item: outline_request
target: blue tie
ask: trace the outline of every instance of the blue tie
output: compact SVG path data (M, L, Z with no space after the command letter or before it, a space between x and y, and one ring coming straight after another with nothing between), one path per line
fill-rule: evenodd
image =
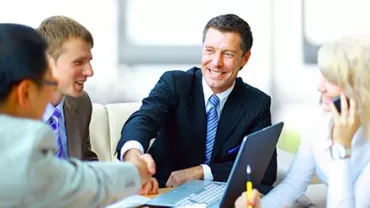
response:
M218 117L216 108L219 103L219 98L214 94L209 98L207 106L211 104L211 107L207 113L207 131L206 136L205 155L205 163L208 164L210 163L213 147L217 129L218 121Z
M56 137L57 145L58 148L56 156L59 158L63 158L64 156L63 151L63 147L62 143L61 138L59 135L59 119L61 118L61 114L59 110L55 108L55 110L53 114L50 118L48 123L51 125L53 131Z

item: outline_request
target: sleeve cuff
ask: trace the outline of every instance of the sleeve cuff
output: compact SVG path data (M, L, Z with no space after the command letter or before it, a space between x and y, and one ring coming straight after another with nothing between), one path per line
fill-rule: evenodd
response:
M124 161L124 158L123 157L128 150L133 149L138 149L143 155L144 151L143 147L138 141L132 140L128 141L122 146L120 153L121 155L119 157L121 161Z
M201 165L203 169L204 179L206 181L212 181L213 179L213 177L211 169L208 165L204 164L201 164Z

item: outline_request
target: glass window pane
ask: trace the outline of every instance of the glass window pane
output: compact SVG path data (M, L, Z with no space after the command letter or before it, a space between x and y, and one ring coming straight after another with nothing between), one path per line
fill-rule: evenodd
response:
M126 11L127 12L126 21L127 28L125 29L128 41L136 45L160 45L164 46L168 45L185 46L198 46L202 40L202 32L203 28L209 19L220 14L231 13L235 13L249 22L252 22L261 19L269 18L264 11L270 10L269 1L265 0L258 1L248 0L230 0L226 1L222 0L190 0L184 1L162 0L151 1L145 0L127 0Z

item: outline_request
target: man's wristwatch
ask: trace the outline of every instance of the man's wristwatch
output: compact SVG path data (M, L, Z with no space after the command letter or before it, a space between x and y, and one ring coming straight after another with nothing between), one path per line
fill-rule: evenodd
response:
M351 155L351 148L347 148L343 145L342 144L338 144L334 143L331 147L330 149L331 151L331 157L334 159L342 159L349 158Z

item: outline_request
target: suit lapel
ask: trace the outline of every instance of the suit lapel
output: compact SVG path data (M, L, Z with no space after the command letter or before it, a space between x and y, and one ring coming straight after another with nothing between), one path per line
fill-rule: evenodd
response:
M202 153L200 158L202 163L203 161L204 163L204 152L206 136L206 111L205 107L203 90L202 83L202 75L200 70L195 73L195 74L194 95L193 93L194 98L193 107L193 114L195 121L196 125L194 125L196 134L196 140L194 141L193 142L196 148L195 151L200 152Z
M223 108L220 119L218 125L217 130L214 147L212 153L211 162L214 158L216 154L217 155L224 142L229 138L232 133L239 123L241 118L246 115L245 114L246 109L249 109L249 102L246 101L242 92L242 87L239 80L237 79L233 90L230 94Z
M67 136L67 142L70 156L77 157L79 153L78 149L80 145L78 144L79 132L78 132L80 128L77 126L79 125L78 120L78 114L79 114L76 107L75 108L73 100L70 97L66 96L65 101L64 110L65 116Z

